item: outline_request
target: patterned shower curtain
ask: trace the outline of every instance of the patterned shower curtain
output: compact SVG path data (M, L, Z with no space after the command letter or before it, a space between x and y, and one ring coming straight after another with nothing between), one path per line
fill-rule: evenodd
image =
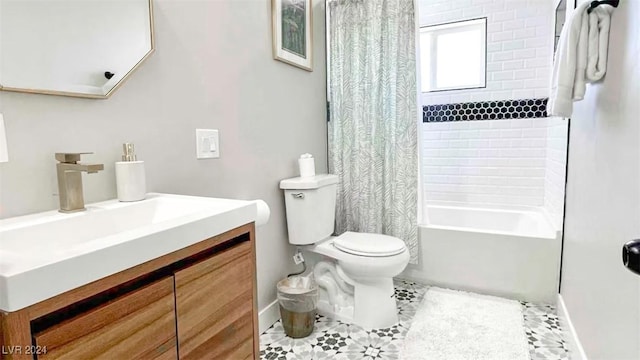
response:
M336 232L352 231L388 234L404 240L410 250L412 263L417 263L417 193L418 189L416 56L415 45L415 13L413 0L334 0L329 3L329 75L329 171L340 176L337 199Z

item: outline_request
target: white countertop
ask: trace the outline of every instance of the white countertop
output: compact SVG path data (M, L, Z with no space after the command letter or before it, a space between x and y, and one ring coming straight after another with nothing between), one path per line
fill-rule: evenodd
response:
M194 244L256 220L258 213L256 202L247 201L163 194L149 194L145 200L132 203L124 203L114 200L86 205L87 211L68 214L52 211L0 220L0 310L8 312L16 311L65 292Z

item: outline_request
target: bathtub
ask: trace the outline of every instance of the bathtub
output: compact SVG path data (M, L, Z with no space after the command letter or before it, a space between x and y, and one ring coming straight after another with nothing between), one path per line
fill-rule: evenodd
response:
M419 264L409 265L403 274L405 278L413 279L437 286L476 292L532 302L555 303L558 289L561 243L561 232L554 228L545 213L541 210L533 208L513 209L509 210L445 205L429 205L426 210L426 221L419 228Z

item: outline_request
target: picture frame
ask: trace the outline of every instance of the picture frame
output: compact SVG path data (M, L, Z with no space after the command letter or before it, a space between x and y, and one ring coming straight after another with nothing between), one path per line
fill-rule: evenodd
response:
M272 15L273 57L275 59L308 71L313 71L313 32L312 9L312 0L272 0Z

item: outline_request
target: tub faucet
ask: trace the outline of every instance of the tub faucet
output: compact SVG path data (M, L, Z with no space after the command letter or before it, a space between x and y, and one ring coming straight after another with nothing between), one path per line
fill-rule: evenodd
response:
M65 213L85 210L84 203L82 180L81 172L94 173L105 169L103 164L77 164L82 154L93 154L91 153L56 153L55 157L57 161L57 175L60 206L59 211Z

